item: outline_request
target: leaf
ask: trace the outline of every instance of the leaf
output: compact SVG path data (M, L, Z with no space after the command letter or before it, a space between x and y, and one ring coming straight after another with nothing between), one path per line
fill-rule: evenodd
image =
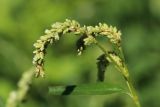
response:
M112 85L105 83L96 83L92 84L85 84L77 85L61 86L57 86L49 87L49 94L54 95L103 95L117 93L127 93L127 91L126 91L122 88L118 86L114 85Z

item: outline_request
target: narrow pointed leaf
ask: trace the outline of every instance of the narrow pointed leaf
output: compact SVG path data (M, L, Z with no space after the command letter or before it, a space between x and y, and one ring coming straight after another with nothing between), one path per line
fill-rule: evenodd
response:
M127 91L126 91L122 88L118 86L114 85L112 85L105 83L97 83L93 84L87 84L77 85L61 86L57 86L49 87L49 94L54 95L103 95L115 93L127 93Z

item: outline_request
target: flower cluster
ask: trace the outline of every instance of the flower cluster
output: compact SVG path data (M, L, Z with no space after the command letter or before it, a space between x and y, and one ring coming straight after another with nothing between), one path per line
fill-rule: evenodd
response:
M109 61L112 62L111 59L114 60L114 61L116 64L117 65L120 67L123 67L124 66L123 63L122 59L114 52L108 52L108 55L111 57L107 59L111 60Z
M18 89L11 92L8 99L5 107L18 107L19 103L24 101L22 100L25 100L25 97L27 93L29 90L30 86L32 82L33 76L34 75L33 68L30 68L28 71L24 72L19 82L18 83Z
M81 27L79 23L73 20L70 20L66 19L65 23L57 22L51 26L52 28L48 30L49 29L45 30L45 35L41 36L34 44L35 49L33 53L35 54L33 59L33 63L36 67L36 77L41 76L43 77L44 75L44 67L43 69L44 63L44 58L48 44L51 44L59 40L61 35L66 35L64 34L72 32L76 35L84 35L86 36L79 39L79 44L77 41L77 50L79 55L81 55L82 51L85 49L85 45L89 45L97 42L95 37L100 35L105 36L108 38L109 38L110 42L117 45L118 46L120 46L121 39L121 35L120 31L119 31L114 27L110 26L110 28L107 24L103 24L99 23L99 25L94 27L92 26L85 26Z
M35 49L33 53L35 54L35 55L33 59L33 63L36 67L36 77L40 76L39 75L43 77L44 75L44 71L43 73L44 69L43 67L44 65L44 56L46 52L46 47L47 49L48 44L51 44L56 41L60 39L60 35L63 34L65 34L69 32L74 32L74 34L79 34L83 31L80 28L80 27L79 23L73 20L74 21L67 20L63 23L57 22L54 24L53 24L51 29L49 30L45 30L45 35L40 37L40 39L35 42L37 43L34 43L34 45Z
M112 43L118 45L116 46L120 46L121 40L121 32L116 29L118 28L111 26L106 25L108 24L103 24L99 23L99 27L96 28L99 28L99 34L107 36L111 42Z

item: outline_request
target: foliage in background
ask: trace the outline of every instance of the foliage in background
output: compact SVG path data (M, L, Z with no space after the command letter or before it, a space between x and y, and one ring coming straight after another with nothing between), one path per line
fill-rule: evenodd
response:
M126 60L131 71L131 75L136 78L135 80L136 86L139 91L141 98L142 106L147 107L159 107L160 91L159 93L160 88L159 84L160 78L160 70L159 66L160 60L160 50L159 46L160 38L160 13L159 9L160 5L160 0L120 0L116 1L110 0L74 0L76 1L68 0L44 0L40 1L36 0L0 0L0 15L1 13L0 22L0 68L1 66L0 75L0 105L5 102L11 90L16 89L16 85L23 72L32 66L31 64L31 60L33 56L32 52L33 48L31 48L33 43L39 36L43 34L44 29L50 24L57 21L62 21L67 18L79 20L81 24L94 25L101 21L117 26L122 29L123 35L123 45L125 56L127 56ZM131 100L125 99L118 95L112 95L111 97L103 96L84 96L60 97L52 97L47 95L47 86L51 85L60 84L85 83L87 82L96 81L95 74L96 76L96 64L91 63L93 59L95 59L100 52L91 47L85 55L78 58L74 56L75 51L73 46L74 36L72 39L67 37L55 46L48 49L48 53L46 61L47 77L43 79L36 80L32 86L27 96L26 95L27 100L20 105L20 107L51 107L54 105L57 107L82 107L80 106L89 107L105 107L109 106L114 107L118 106L123 107L130 105L133 105ZM109 83L111 82L118 83L123 80L112 66L109 66L105 81ZM109 47L109 45L105 47Z

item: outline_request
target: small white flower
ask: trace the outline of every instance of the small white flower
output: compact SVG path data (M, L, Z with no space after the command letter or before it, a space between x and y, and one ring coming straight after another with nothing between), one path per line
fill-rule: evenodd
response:
M45 34L50 34L51 32L51 30L46 29L45 32Z
M58 33L54 33L56 34L54 36L55 40L59 40L59 36Z
M84 43L85 45L89 45L93 43L97 43L96 39L92 36L88 36L88 37L84 39Z

